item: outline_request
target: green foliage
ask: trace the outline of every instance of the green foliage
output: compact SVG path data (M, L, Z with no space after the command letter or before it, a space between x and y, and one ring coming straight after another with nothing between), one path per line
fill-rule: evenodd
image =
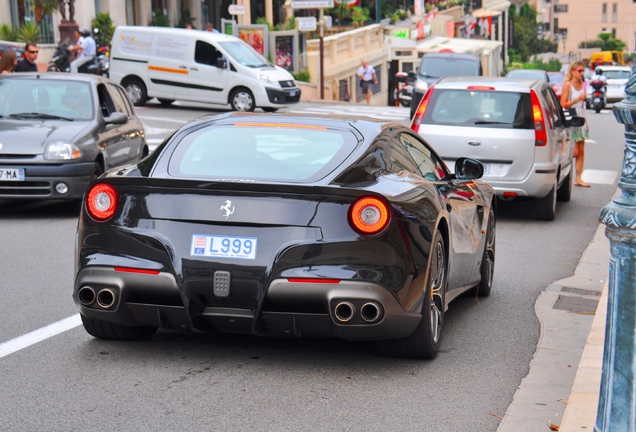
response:
M26 22L19 28L17 36L17 41L23 42L40 43L40 30L38 25L33 22Z
M266 17L259 17L255 20L255 24L267 25L268 27L268 31L272 31L274 30L274 26L268 21Z
M579 48L600 48L601 51L622 51L626 48L627 44L620 39L612 38L611 33L602 33L598 35L598 39L589 41L584 41L579 43Z
M194 19L191 15L191 13L189 9L182 9L181 12L181 16L179 21L177 25L177 27L182 28L186 28L186 24L190 24L194 30Z
M15 28L7 24L3 24L0 28L0 40L9 41L17 41L17 36L18 30Z
M368 8L364 8L359 6L355 6L352 10L352 14L351 17L354 24L357 27L364 25L365 21L369 20L370 17Z
M294 30L295 28L295 18L296 17L292 16L291 17L287 17L284 23L277 24L274 28L275 31L290 30Z
M339 29L342 30L342 26L345 19L349 18L351 14L351 10L348 5L343 2L335 5L335 7L331 9L326 9L324 13L336 17L338 22Z
M101 45L110 45L114 31L113 21L108 13L98 13L92 21L92 28L95 35L95 41Z
M520 7L519 15L517 14L515 6L511 6L509 10L510 16L514 17L514 43L510 48L508 53L510 61L521 62L523 63L528 62L531 55L544 52L556 52L557 44L548 40L539 40L537 37L537 30L539 25L536 20L537 14L536 10L527 4Z
M152 18L148 24L149 26L166 27L170 27L170 23L166 15L165 16L161 10L162 9L155 9Z
M556 72L561 70L562 64L558 59L554 58L550 59L547 64L540 59L535 59L530 62L525 62L511 61L507 71L511 70L522 69L535 69L544 70L548 72Z
M308 71L306 70L302 70L304 71L301 71L296 74L292 73L296 81L307 82L309 82L310 78L310 75Z
M394 24L400 20L400 18L399 14L396 13L392 15L391 14L390 19L392 24Z
M578 47L581 48L601 48L604 44L605 43L601 40L591 40L587 41L584 41L580 42Z
M35 12L35 17L38 24L40 23L44 16L48 15L55 11L59 8L59 0L32 0L31 7Z

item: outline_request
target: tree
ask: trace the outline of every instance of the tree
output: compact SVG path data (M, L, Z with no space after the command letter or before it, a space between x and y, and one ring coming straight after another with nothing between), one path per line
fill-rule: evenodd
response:
M369 20L370 16L368 8L364 8L357 6L352 8L352 13L351 17L354 24L357 27L364 25L365 21Z
M94 32L96 42L102 45L110 45L114 31L113 21L108 13L98 13L92 21L92 28Z
M516 14L516 6L512 5L509 9L509 14L514 20L514 42L509 51L509 58L522 62L527 62L531 55L543 52L555 52L557 44L548 40L538 38L538 29L541 24L537 23L537 11L531 6L525 3L520 9L519 14Z
M604 43L601 47L601 51L622 51L627 45L622 41L618 39L612 37L611 33L599 33L598 38Z
M50 14L55 11L59 9L59 0L32 0L32 7L34 10L36 23L39 25L44 17Z

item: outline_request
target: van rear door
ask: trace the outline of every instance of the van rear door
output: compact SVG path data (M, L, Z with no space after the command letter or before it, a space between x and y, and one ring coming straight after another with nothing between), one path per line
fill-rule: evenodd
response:
M148 61L148 76L149 80L148 93L150 97L161 97L171 99L177 99L177 96L184 93L184 89L188 87L189 75L188 60L187 55L190 50L192 39L187 37L165 34L159 31L153 33L150 54Z
M197 39L194 46L194 61L190 63L189 73L190 77L189 84L189 99L204 102L210 102L224 104L228 102L228 69L218 67L217 61L223 58L223 54L213 45L209 42Z

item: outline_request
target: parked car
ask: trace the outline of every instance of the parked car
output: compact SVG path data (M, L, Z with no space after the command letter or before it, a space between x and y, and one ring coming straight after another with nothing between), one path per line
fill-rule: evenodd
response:
M603 76L607 79L606 88L607 86L606 97L608 103L613 103L621 101L626 97L625 88L628 81L631 75L631 68L627 66L600 66L603 72ZM593 89L591 85L586 85L586 106L590 107L592 104L592 95Z
M548 72L549 82L551 86L557 97L561 98L560 97L562 93L563 83L564 85L565 74L561 72Z
M0 44L0 58L2 57L2 53L7 49L12 49L16 52L16 56L19 60L20 59L24 56L24 51L23 47L18 46L14 45L4 44Z
M300 102L301 91L293 77L287 70L274 65L252 47L237 37L225 34L202 31L159 27L117 26L113 35L110 62L109 76L128 90L131 99L136 106L143 106L149 98L156 97L163 104L170 104L175 100L191 101L230 106L233 111L252 111L257 107L270 112ZM260 33L254 35L254 43L264 50L267 46Z
M430 85L440 78L448 76L479 76L483 75L483 71L479 57L471 54L463 54L444 52L437 52L433 53L427 53L423 55L420 65L417 71L417 77L413 90L411 103L410 116L412 119L420 101Z
M380 353L411 358L433 358L437 353L448 302L469 289L481 297L490 294L495 260L495 195L492 188L479 180L483 164L471 159L457 159L454 174L422 139L402 124L342 117L282 116L267 114L227 113L203 118L184 126L142 162L109 172L93 183L85 199L78 226L76 276L73 297L79 307L85 330L95 337L105 339L142 339L151 337L158 327L291 337L337 337L353 340L377 340Z
M124 89L105 78L93 75L54 73L14 73L0 76L0 198L39 200L70 200L82 198L89 183L106 170L137 161L148 154L143 127L136 115Z
M570 201L573 182L573 143L569 137L568 127L584 125L584 119L579 117L566 120L560 103L549 84L543 80L528 80L505 78L458 77L442 79L429 89L415 115L411 127L438 152L451 169L458 158L463 155L480 160L484 165L484 180L494 188L499 198L507 200L522 197L535 198L536 218L544 220L554 220L557 200Z
M506 77L511 78L528 79L537 80L541 80L549 82L549 76L547 72L543 70L535 69L517 69L515 70L510 70L506 75Z

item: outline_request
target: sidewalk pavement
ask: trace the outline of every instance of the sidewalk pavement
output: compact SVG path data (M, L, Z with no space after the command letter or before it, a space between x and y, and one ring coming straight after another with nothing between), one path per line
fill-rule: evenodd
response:
M497 432L538 432L556 430L563 432L589 432L594 430L600 387L607 302L607 283L609 270L610 248L609 241L605 235L605 226L601 224L577 265L573 276L551 283L536 301L535 309L541 323L541 336L527 376L523 379L499 427Z

